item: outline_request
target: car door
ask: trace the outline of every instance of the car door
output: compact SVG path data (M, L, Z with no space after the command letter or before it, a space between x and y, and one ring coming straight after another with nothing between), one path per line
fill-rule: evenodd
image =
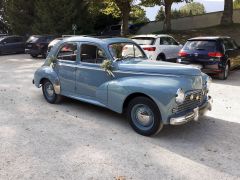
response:
M226 57L230 60L230 65L231 69L237 66L238 66L239 61L238 58L238 50L237 46L234 45L232 40L228 38L224 39L223 40L225 52Z
M171 47L171 43L172 43L170 39L167 37L160 37L160 51L165 54L166 59L170 59L174 56L172 56Z
M91 99L95 100L104 104L107 103L107 92L104 91L105 83L112 79L112 77L107 74L101 67L101 64L104 60L109 59L106 54L106 53L99 45L85 42L80 44L80 62L78 66L77 65L76 78L76 93L89 99Z
M7 54L13 52L14 52L14 44L13 37L8 37L3 40L2 51L1 49L2 53L6 53Z
M182 47L174 38L170 37L169 38L171 42L170 48L171 52L172 59L176 59L178 56L178 54Z
M61 88L61 92L63 95L67 95L74 96L76 91L75 92L76 86L76 68L79 57L79 51L78 44L74 42L66 42L68 43L64 43L59 49L57 56L57 60L56 67L58 75L60 80Z

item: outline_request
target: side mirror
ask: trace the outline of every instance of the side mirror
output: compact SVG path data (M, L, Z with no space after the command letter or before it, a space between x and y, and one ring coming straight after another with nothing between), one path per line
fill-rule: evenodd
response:
M8 43L6 42L5 40L2 44L4 45Z

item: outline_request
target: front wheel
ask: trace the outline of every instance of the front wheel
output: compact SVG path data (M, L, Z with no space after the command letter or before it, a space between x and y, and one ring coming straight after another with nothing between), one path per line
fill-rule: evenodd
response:
M224 68L223 73L222 71L219 75L219 79L224 80L226 80L228 77L230 69L229 64L227 63Z
M59 103L61 100L61 95L56 94L54 88L53 84L48 80L45 80L42 85L42 88L43 94L45 98L48 102L52 104Z
M127 111L127 115L130 122L130 124L135 131L140 134L146 136L150 136L155 135L162 130L163 126L161 119L160 111L159 110L156 104L150 99L146 97L137 97L130 101Z

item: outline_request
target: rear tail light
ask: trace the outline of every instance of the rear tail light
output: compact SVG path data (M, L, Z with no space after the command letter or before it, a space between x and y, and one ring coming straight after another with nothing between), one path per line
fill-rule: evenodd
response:
M183 51L180 51L178 54L178 56L182 57L186 57L188 55L187 52Z
M223 54L219 52L209 52L208 55L210 57L217 57L218 58L223 57Z
M156 47L144 47L143 49L147 51L155 51L156 49Z

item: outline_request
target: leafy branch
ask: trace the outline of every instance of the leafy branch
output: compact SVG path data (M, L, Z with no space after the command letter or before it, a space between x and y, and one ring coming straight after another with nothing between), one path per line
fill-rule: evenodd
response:
M113 71L112 61L110 60L104 60L102 64L101 63L101 68L103 68L110 76L115 77L112 71Z

